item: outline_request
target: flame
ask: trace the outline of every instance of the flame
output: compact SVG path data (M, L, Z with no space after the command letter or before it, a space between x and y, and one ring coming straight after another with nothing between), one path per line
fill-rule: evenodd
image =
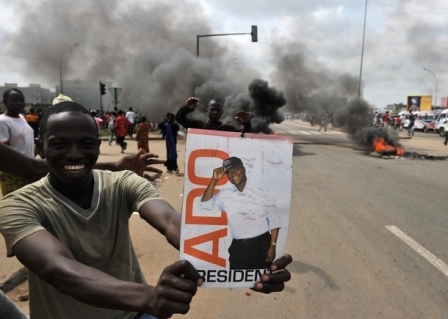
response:
M379 137L374 139L373 145L375 152L379 153L388 152L396 152L397 155L402 155L404 154L404 150L403 148L398 146L396 147L393 146L386 143L384 139L384 138Z
M279 135L279 133L280 132L277 131L273 132L273 135Z

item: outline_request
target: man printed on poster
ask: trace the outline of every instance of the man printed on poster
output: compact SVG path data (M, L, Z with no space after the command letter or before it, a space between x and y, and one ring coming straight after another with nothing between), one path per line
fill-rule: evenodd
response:
M226 212L232 241L228 250L230 269L268 269L276 256L276 247L281 223L275 204L267 199L267 193L255 185L251 184L246 174L246 170L241 159L237 157L231 157L224 160L222 166L214 169L212 177L201 199L201 210L217 210ZM231 185L216 192L214 187L226 175Z
M190 261L200 274L204 281L203 287L230 288L252 287L264 274L271 273L273 265L284 253L288 233L292 175L292 158L293 142L290 137L247 133L243 139L239 133L193 129L189 129L185 155L185 171L181 233L180 258Z

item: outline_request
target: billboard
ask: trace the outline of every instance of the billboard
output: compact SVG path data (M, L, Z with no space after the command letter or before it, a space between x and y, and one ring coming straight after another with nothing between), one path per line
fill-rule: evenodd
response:
M432 109L432 95L410 95L408 96L407 97L407 110L420 111L431 111Z

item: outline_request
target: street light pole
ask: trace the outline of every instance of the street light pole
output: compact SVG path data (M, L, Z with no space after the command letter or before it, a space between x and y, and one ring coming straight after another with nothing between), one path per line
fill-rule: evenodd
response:
M79 45L79 43L77 43L67 48L62 55L60 61L60 93L63 94L63 89L62 72L62 62L65 55L68 51L74 47Z
M435 95L434 108L437 108L437 97L438 85L437 78L433 71L429 70L431 69L424 68L422 69L429 72L434 76L435 82Z
M361 93L362 74L363 62L364 49L365 37L366 22L367 8L367 1L369 0L366 0L365 3L364 25L363 30L362 49L361 55L360 72L359 78L358 93L358 99L360 99Z

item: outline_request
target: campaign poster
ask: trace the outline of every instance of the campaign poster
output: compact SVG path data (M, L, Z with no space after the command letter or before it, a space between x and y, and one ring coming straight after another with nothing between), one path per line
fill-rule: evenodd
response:
M268 272L271 262L283 256L287 239L291 194L293 141L291 137L260 134L245 134L243 138L240 133L193 129L189 129L186 142L184 191L182 207L180 258L188 260L194 265L204 280L203 287L253 287L263 274Z

